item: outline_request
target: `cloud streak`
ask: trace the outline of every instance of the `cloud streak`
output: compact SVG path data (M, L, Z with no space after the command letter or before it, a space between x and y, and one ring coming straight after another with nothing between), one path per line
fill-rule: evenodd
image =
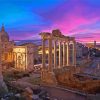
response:
M96 40L96 41L100 42L100 34L99 36L100 30L100 7L100 1L98 0L8 0L0 0L0 23L4 23L8 32L10 35L11 39L27 39L40 38L38 35L40 32L46 31L50 31L53 29L57 29L59 28L65 36L66 35L75 36L76 38L76 40L84 42L92 41Z

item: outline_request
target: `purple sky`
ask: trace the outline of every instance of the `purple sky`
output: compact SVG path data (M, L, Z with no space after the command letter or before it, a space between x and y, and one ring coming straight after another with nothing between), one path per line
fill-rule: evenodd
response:
M95 40L98 42L100 42L100 0L0 0L0 20L1 26L3 22L5 25L6 30L9 34L11 39L20 40L30 39L32 40L39 39L40 37L38 34L41 32L45 31L49 31L50 32L54 29L60 29L63 34L66 35L75 36L77 41L84 42L91 42Z

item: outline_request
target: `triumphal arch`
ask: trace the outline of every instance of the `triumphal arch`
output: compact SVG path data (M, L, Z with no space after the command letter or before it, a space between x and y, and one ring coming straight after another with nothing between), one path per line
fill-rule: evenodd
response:
M54 69L58 69L69 66L70 67L71 65L74 69L76 66L76 42L74 37L65 36L59 31L61 30L56 29L58 30L53 30L52 33L46 32L40 33L40 34L42 38L42 72L41 77L42 75L42 80L46 81L50 83L54 83L53 82L55 83L56 81L53 71ZM46 48L48 48L48 52L46 55ZM48 58L48 62L47 60Z
M35 52L34 54L35 48L34 50L35 46L35 45L31 43L26 43L25 45L25 43L22 45L16 45L14 41L10 41L8 33L5 31L5 28L3 24L0 31L0 58L1 56L0 61L1 59L0 63L2 63L1 65L3 70L8 69L13 67L14 68L20 71L24 71L28 70L29 71L33 70L34 64L34 58Z

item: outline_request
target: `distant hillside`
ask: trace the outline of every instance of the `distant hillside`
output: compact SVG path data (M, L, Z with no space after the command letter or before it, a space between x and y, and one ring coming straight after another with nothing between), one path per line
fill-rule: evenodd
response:
M27 43L32 43L37 45L41 45L42 41L40 40L15 40L16 45L21 45Z

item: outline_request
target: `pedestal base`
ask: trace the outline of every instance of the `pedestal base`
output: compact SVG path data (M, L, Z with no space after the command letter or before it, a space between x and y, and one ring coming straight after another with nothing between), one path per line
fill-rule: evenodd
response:
M55 75L56 74L52 71L50 71L43 69L41 73L41 78L42 82L48 84L57 85L57 81Z

